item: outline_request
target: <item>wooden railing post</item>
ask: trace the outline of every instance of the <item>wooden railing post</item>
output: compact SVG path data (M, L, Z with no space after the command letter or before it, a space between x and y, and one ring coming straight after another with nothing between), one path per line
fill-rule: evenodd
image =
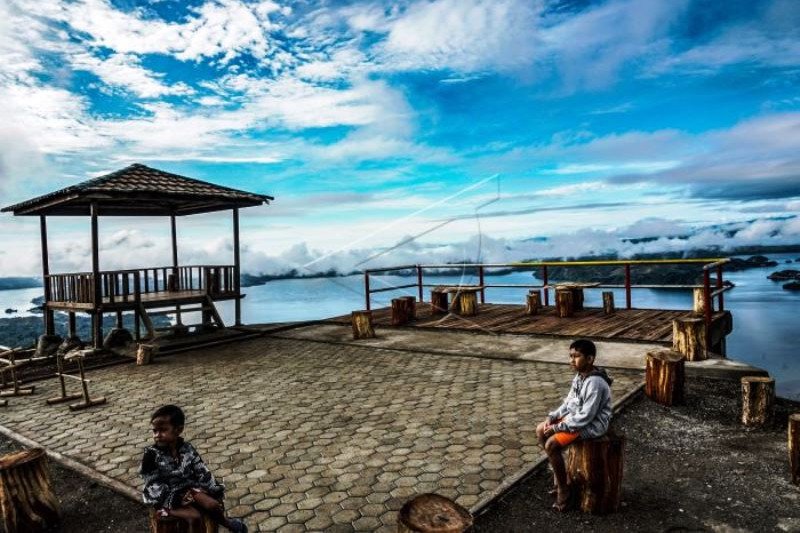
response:
M547 287L548 283L548 272L547 265L543 265L542 270L542 277L544 289L544 305L549 307L549 291Z
M424 293L423 292L423 273L421 265L417 264L416 267L417 273L418 295L418 300L420 303L423 302Z
M625 282L626 304L626 308L630 310L632 306L631 289L631 269L630 264L625 264Z
M724 299L722 290L723 288L723 265L719 264L717 267L717 276L716 287L719 292L718 297L718 309L720 312L724 311Z
M485 299L484 278L484 269L483 265L482 265L478 267L479 271L479 285L481 286L480 295L480 302L481 304L485 303Z
M371 309L370 287L369 274L369 270L364 272L365 296L365 309L370 312Z
M710 269L704 269L704 278L703 283L705 307L704 311L706 335L706 349L708 352L711 348L712 342L710 332L711 334L712 308L712 303L710 294L711 290L710 285Z

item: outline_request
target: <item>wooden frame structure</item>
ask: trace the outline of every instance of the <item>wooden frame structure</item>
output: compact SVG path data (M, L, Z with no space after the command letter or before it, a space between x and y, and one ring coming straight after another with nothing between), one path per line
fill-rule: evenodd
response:
M140 336L140 321L153 336L153 327L148 315L148 309L174 306L179 317L181 312L201 311L205 319L223 325L213 302L220 300L235 300L235 325L241 324L240 252L239 237L239 208L268 204L273 197L220 186L156 169L140 164L134 164L118 171L4 208L0 212L11 212L16 216L39 216L40 224L44 294L44 327L46 335L54 335L54 311L69 312L69 336L75 336L75 312L88 312L92 317L94 346L99 349L103 342L102 319L104 313L117 313L117 327L122 327L122 315L126 310L134 313L136 339ZM172 251L172 265L130 270L100 271L98 227L100 216L170 216ZM176 217L231 209L233 226L233 265L179 265ZM87 216L91 218L92 271L77 273L51 274L49 270L47 216ZM199 307L187 309L180 307L199 303Z

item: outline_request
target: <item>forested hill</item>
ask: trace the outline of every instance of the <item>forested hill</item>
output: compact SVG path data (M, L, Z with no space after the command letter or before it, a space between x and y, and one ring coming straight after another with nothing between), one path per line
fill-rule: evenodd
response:
M31 288L40 287L42 284L40 279L28 277L0 277L0 290L7 290Z

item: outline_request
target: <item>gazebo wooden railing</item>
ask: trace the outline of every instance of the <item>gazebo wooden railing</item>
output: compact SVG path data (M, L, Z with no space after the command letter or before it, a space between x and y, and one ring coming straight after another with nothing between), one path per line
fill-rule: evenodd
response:
M189 265L177 267L166 266L141 269L131 269L100 272L100 296L104 305L115 304L136 303L141 301L143 295L154 296L162 296L169 299L180 299L181 293L196 295L199 291L215 299L235 297L238 289L234 265ZM91 272L52 274L45 277L46 289L50 296L48 302L52 308L90 308L95 304L94 277Z

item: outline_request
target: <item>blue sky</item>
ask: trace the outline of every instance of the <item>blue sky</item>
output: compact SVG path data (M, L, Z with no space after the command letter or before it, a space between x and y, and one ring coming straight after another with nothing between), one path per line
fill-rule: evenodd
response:
M371 2L130 1L86 0L67 2L8 0L0 4L0 203L7 205L137 162L202 179L277 197L272 206L243 211L244 267L250 271L306 270L462 259L496 261L614 251L624 254L710 245L800 243L800 4L794 0L749 1L631 0L584 1L454 0ZM168 220L101 220L102 268L169 264ZM230 216L218 214L180 220L181 262L230 261ZM39 273L37 220L6 215L0 218L0 275ZM88 220L59 219L51 225L53 271L88 269ZM633 246L624 237L661 236L657 242Z

